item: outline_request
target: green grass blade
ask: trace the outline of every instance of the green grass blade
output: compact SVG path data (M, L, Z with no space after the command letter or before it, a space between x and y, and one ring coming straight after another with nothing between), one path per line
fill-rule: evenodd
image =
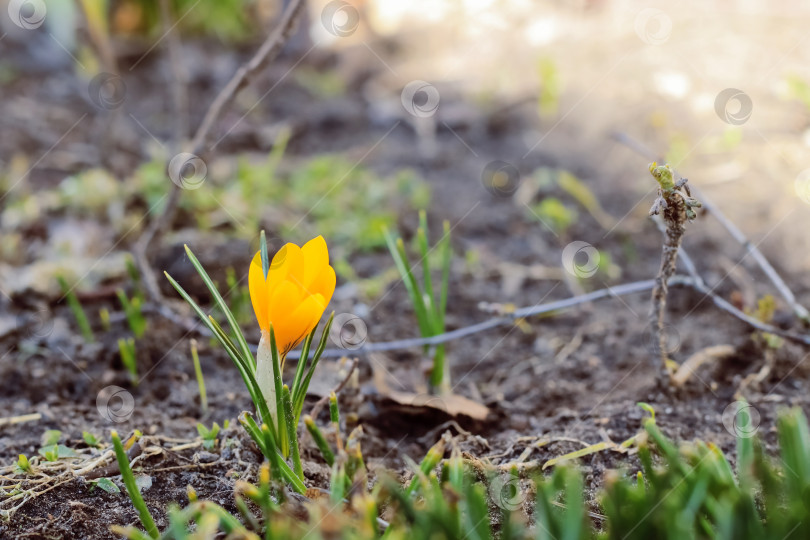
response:
M286 423L286 428L289 439L289 450L292 457L295 474L303 480L304 476L299 450L297 431L297 426L293 418L293 412L292 401L289 386L283 385L282 392L283 410Z
M159 537L159 533L154 521L143 499L137 486L135 478L130 467L129 461L117 432L113 430L111 434L115 454L123 480L130 498L139 515L140 520L144 528L151 538L155 539Z
M224 331L219 324L213 317L209 317L212 330L226 349L239 370L247 388L263 422L272 420L272 416L267 405L266 400L253 372L243 367L244 361L237 360L239 354L230 338Z
M67 302L69 307L75 318L81 333L85 341L89 343L94 342L94 336L89 321L77 296L62 276L58 276L57 279L63 294Z
M417 242L420 250L423 278L425 289L425 294L430 300L431 305L434 310L438 308L435 299L431 273L430 260L430 251L428 241L428 227L427 223L426 212L423 210L419 212L419 227L417 230Z
M293 397L293 402L298 394L299 388L302 382L304 374L308 361L309 353L314 336L318 328L317 323L305 340L296 366L296 371L291 389L291 394Z
M335 458L334 454L325 438L323 434L315 423L315 421L308 415L303 419L306 427L324 458L325 461L330 467L334 465Z
M439 243L439 247L442 275L441 280L440 297L437 316L439 321L438 333L443 333L445 328L445 318L448 296L452 249L450 239L450 222L445 220L443 224L443 235Z
M224 341L216 331L213 325L215 323L219 326L213 318L204 312L200 306L190 296L176 280L175 280L166 272L163 273L175 289L186 302L191 306L193 310L226 349L230 355L230 350L228 344L232 344L232 340L223 331L222 333L227 339ZM234 361L241 372L244 368L254 373L255 369L252 354L251 352L247 357L248 361L243 357L243 353L237 350L234 344L234 350L236 354L231 356Z
M272 432L269 428L265 431L260 428L252 417L246 413L242 413L239 417L239 421L260 449L271 465L272 470L275 466L280 477L285 479L297 492L302 494L306 492L306 487L302 480L298 478L289 466L278 453L275 449L277 445ZM264 423L262 427L268 427Z
M275 391L278 441L279 447L285 457L289 456L289 441L284 414L284 406L282 392L282 377L280 360L272 324L271 323L269 331L270 348L273 368L273 376Z
M263 229L260 234L260 254L262 265L263 274L266 281L269 271L269 258L267 249L267 245L265 232Z
M195 339L192 339L190 345L195 374L198 385L201 407L204 414L208 411L208 402L205 382L199 358L197 347L197 343Z
M422 321L422 325L427 331L427 335L431 335L434 328L433 324L432 315L433 311L429 309L425 302L426 296L420 286L414 274L406 253L403 239L399 238L396 241L396 248L400 258L403 262L403 266L405 271L404 279L405 283L409 283L413 293L414 306L418 320Z
M422 294L410 268L401 238L394 239L386 228L383 231L386 243L408 294L413 304L420 332L423 337L432 335Z
M330 333L332 324L334 319L334 312L332 312L324 327L320 342L314 354L308 371L302 383L299 388L299 392L294 401L295 410L294 408L296 422L300 417L307 391L316 368L326 347L328 337Z
M230 310L213 282L199 261L186 244L185 250L190 260L222 312L223 312L245 358L252 358L252 353L238 325L234 316ZM255 367L249 364L250 370L255 371Z

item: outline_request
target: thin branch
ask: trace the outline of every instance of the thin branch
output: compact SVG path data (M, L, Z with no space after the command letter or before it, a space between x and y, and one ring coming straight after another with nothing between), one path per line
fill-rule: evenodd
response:
M351 378L359 363L359 359L355 357L352 362L346 375L332 391L336 394L339 394ZM313 418L317 418L320 412L329 400L331 392L329 393L319 399L312 408L309 415Z
M304 0L292 0L284 12L279 23L248 62L240 67L231 79L212 102L187 149L188 153L198 155L207 153L206 143L217 121L232 102L239 91L248 85L255 76L272 60L276 57L292 33L305 4ZM170 195L161 215L154 219L142 234L133 247L133 254L139 268L148 295L155 301L159 302L163 300L156 278L149 263L148 254L150 245L157 240L170 225L180 200L181 188L177 183L172 182Z
M497 327L513 324L515 320L562 310L606 298L623 296L653 290L657 280L651 279L609 287L566 299L516 309L510 314L491 318L481 322L438 335L425 338L413 338L383 342L365 343L362 347L353 350L339 349L324 349L323 357L337 358L349 355L364 355L369 353L417 348L445 343ZM703 281L696 272L690 276L676 275L669 280L670 285L688 286L709 297L717 306L755 329L781 336L799 343L810 345L810 335L796 333L778 328L762 322L747 315L714 293ZM173 322L188 322L164 306L150 303L144 306L143 311L149 313L156 313ZM203 325L184 326L184 330L206 337L213 337ZM690 271L694 270L694 263L687 253L681 250L680 259ZM299 358L300 351L295 350L288 353L288 358L295 359ZM251 350L255 353L257 348L251 344Z
M187 74L182 59L182 45L180 41L178 32L174 31L172 27L170 1L166 0L160 0L160 11L163 29L166 39L169 56L170 69L172 78L171 83L172 98L173 134L173 143L170 147L172 155L178 151L179 146L186 136L188 124Z
M675 171L668 165L659 166L654 161L649 167L650 172L659 184L658 195L650 211L650 216L660 216L659 229L663 224L664 240L661 263L652 295L652 306L651 318L661 363L661 382L668 381L671 375L668 364L669 360L667 337L664 331L664 324L669 280L676 270L678 256L687 221L693 220L696 215L692 207L701 207L700 203L693 198L686 178L677 179Z
M765 257L734 223L730 221L710 199L696 187L692 186L695 196L701 200L705 209L714 216L727 231L746 251L754 260L777 289L779 293L799 318L807 324L810 324L810 312L798 302L794 294L781 277ZM647 159L652 160L661 159L656 157L654 151L642 143L622 132L613 132L613 138Z
M705 295L711 299L716 306L756 329L761 331L779 335L793 341L807 345L810 345L810 336L780 329L765 323L745 313L737 308L715 293L713 289L708 286L699 274L693 259L685 249L681 247L679 260L687 270L690 278L690 282L686 284L692 287L696 291ZM664 226L660 221L656 220L659 229L664 230Z
M339 349L328 349L324 352L324 356L344 356L349 352L353 355L420 347L427 345L437 345L472 335L493 328L513 324L515 320L561 310L604 298L619 296L652 290L655 284L655 280L645 280L606 288L570 298L517 309L510 314L491 318L485 321L431 337L406 339L385 342L367 343L355 350L349 351ZM673 279L673 283L679 280Z

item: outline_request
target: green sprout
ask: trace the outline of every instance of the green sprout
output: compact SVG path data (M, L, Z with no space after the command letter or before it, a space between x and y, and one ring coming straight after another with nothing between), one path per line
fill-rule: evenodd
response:
M195 374L198 385L201 407L204 415L208 410L208 402L205 382L200 363L197 346L197 341L193 338L190 343L191 353L194 366Z
M199 435L203 440L203 447L207 450L212 450L216 447L218 434L219 435L220 427L215 421L210 429L205 427L202 423L198 423L196 427Z
M89 321L79 300L74 290L69 286L67 282L62 276L58 276L57 279L63 295L67 301L68 305L76 320L84 340L88 343L94 342L94 336Z
M116 294L121 304L129 326L135 337L140 338L144 335L147 325L147 321L142 312L142 300L137 294L130 299L122 289L117 289Z
M403 240L399 237L395 238L384 228L384 234L389 250L405 286L414 308L420 333L424 339L445 333L445 316L447 303L451 260L450 223L444 220L442 237L433 247L429 249L426 212L421 211L419 215L419 227L417 231L417 243L421 257L417 265L421 265L422 284L418 282L408 259ZM445 344L440 344L435 347L433 354L433 365L429 382L433 388L441 393L450 393L450 378L449 367L445 360ZM438 290L434 289L430 266L437 266L442 271ZM431 347L425 346L425 353L429 352Z
M19 473L30 473L32 470L30 463L26 456L23 454L19 454L16 466Z
M99 317L104 331L109 332L111 329L111 318L109 310L105 306L99 310Z
M135 343L133 338L118 338L118 344L119 352L122 363L129 373L132 381L137 384L138 375L137 366Z
M87 431L82 431L82 437L85 443L90 447L97 448L100 446L100 442L97 437L93 434Z
M151 514L145 503L138 487L127 456L117 431L113 430L111 433L115 456L128 494L139 515L140 520L144 528L151 538L159 538L159 533L157 527Z

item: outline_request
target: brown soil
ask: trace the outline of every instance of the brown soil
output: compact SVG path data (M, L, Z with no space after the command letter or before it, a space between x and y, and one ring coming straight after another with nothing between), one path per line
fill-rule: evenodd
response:
M250 116L218 150L221 155L266 150L259 134L263 126L287 121L294 126L288 161L324 152L343 152L357 159L392 130L364 162L382 174L404 167L414 168L432 184L431 222L452 221L455 257L447 319L449 330L489 318L478 306L482 301L531 305L614 284L654 277L659 263L661 236L645 216L651 197L636 205L653 180L640 174L602 176L597 166L582 155L611 153L626 163L625 171L644 171L647 163L600 133L581 140L571 128L554 133L554 151L540 149L525 156L525 137L538 127L534 103L499 103L483 109L442 87L442 107L434 120L436 151L432 158L419 154L420 136L404 111L391 119L374 117L361 89L370 72L354 70L347 96L319 101L289 79L284 79L261 109ZM681 344L673 356L680 361L707 346L730 343L738 351L731 360L703 367L680 393L662 393L655 383L655 354L646 343L649 293L607 300L471 336L447 346L456 392L492 408L488 421L456 420L471 433L458 439L466 451L499 464L517 458L536 436L553 440L528 457L539 462L582 447L577 442L622 441L640 430L640 400L652 404L663 432L678 440L711 440L733 455L735 442L720 419L744 376L762 368L765 353L752 341L750 329L686 288L674 287L667 315ZM189 483L203 497L232 508L232 485L236 478L254 479L260 458L233 419L252 406L238 374L222 350L201 339L201 357L212 411L202 418L186 332L152 313L147 337L137 342L142 381L133 387L118 360L117 339L129 333L120 318L109 333L95 327L98 344L84 344L68 307L57 298L29 294L0 298L3 313L17 323L0 341L0 418L40 412L39 421L0 426L0 465L12 465L18 454L35 455L45 429L61 429L68 447L83 448L82 431L90 431L106 440L111 427L124 434L137 428L166 449L196 437L195 423L233 423L220 439L232 441L213 456L199 447L160 453L139 462L139 472L153 478L143 496L162 527L169 502L185 503ZM33 186L52 186L68 173L105 165L123 174L144 158L148 137L131 124L111 136L112 148L81 154L80 141L100 149L103 116L81 99L82 85L69 72L27 73L4 85L0 119L12 102L4 97L28 95L42 105L35 113L61 134L83 113L90 115L62 142L79 157L61 162L52 156L29 174ZM371 373L382 366L407 385L427 365L417 349L360 357L359 388L341 396L344 418L356 414L365 431L363 450L369 464L404 471L404 455L418 460L440 436L449 417L440 412L397 404L379 394ZM526 178L538 167L566 168L585 181L611 216L628 216L612 231L605 230L585 212L565 234L553 234L511 198L492 196L481 183L482 166L496 158L515 164ZM108 494L78 477L25 504L9 522L0 522L0 537L112 538L108 525L136 523L136 514L125 494ZM773 370L759 388L748 389L747 396L761 414L761 434L773 445L775 416L780 406L799 405L810 411L804 349L788 343L777 352ZM181 213L173 240L161 248L159 263L173 261L173 273L180 283L190 283L193 269L182 256L180 243L187 240L213 275L222 277L225 267L246 268L248 245L206 241L205 234L185 237ZM519 277L532 264L559 270L562 248L576 239L594 244L621 268L621 277L595 277L581 281ZM399 283L365 306L369 341L385 341L418 335L404 289ZM716 256L739 257L739 247L703 233L711 218L703 214L687 230L685 246L715 283L725 274ZM203 76L202 60L212 54L232 66L239 58L199 43L190 62L194 103L207 103L228 74ZM95 408L98 391L112 384L126 388L136 400L132 416L123 423L108 422ZM605 468L636 468L634 457L605 451L582 460L593 497ZM127 75L128 95L143 96L159 85L164 62L157 56ZM53 142L28 136L23 132L0 141L0 154L42 155ZM126 104L136 117L150 119L156 136L168 136L162 103L134 98ZM354 254L350 261L361 275L374 275L392 266L386 253ZM326 486L327 472L307 441L307 472L313 485ZM87 312L118 308L111 288L83 301ZM297 59L287 54L256 85L265 88L281 78ZM810 304L808 275L784 276L804 304ZM746 260L744 267L758 296L769 292L768 282ZM339 313L358 311L359 298L345 294L331 306ZM309 66L324 70L340 61L334 56L307 59ZM725 298L736 297L737 282L725 279L716 291ZM401 230L407 237L415 228L414 216L402 216ZM46 232L46 224L25 232L27 241L34 241ZM783 306L776 320L786 326L793 323ZM478 263L464 264L464 253L477 251ZM327 372L336 361L328 358L323 367ZM194 107L192 126L202 110Z

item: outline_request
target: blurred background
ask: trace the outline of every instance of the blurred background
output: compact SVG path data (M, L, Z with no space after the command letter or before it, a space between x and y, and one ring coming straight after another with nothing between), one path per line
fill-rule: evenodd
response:
M646 167L654 159L665 159L712 201L766 254L805 304L810 293L810 159L810 5L801 1L647 2L594 0L567 2L512 0L316 1L307 3L294 35L217 118L197 157L184 154L215 97L272 31L288 3L265 0L4 0L0 12L0 251L0 338L39 324L45 329L28 349L9 339L2 349L11 372L22 373L25 359L73 342L75 327L64 305L66 288L79 294L96 329L110 327L99 308L114 307L117 289L138 290L131 249L146 227L162 214L174 185L180 188L179 210L148 252L154 270L167 270L202 299L206 293L182 254L182 243L191 244L211 274L232 293L241 322L251 328L253 317L241 277L258 244L258 230L267 229L272 250L322 234L327 238L339 280L333 308L362 317L374 342L415 336L417 330L380 232L386 226L412 238L419 209L427 209L434 238L443 219L451 222L454 253L448 328L481 321L480 302L533 304L656 274L662 240L647 216L656 189ZM537 399L571 394L551 378L536 394L521 395L522 380L505 391L485 375L509 358L521 369L548 354L561 354L566 341L541 328L504 341L475 337L458 346L454 380L462 380L474 368L486 370L458 390L480 401L515 393L530 412ZM710 286L742 308L753 310L769 283L712 216L701 214L684 241ZM625 337L642 340L648 298L638 297L603 318L579 361L590 369L600 357L611 369L635 354ZM723 338L712 331L718 316L699 295L680 305L682 348L687 353L741 334L735 322L723 327ZM563 254L576 241L592 247L599 256L572 264ZM74 342L65 355L91 364L99 353ZM555 332L580 334L582 320L562 320ZM140 352L156 369L168 352ZM118 366L114 341L100 370ZM165 338L172 348L183 335L179 330ZM164 295L176 295L159 275ZM37 402L36 387L21 393ZM610 389L616 378L596 381Z
M478 201L486 201L486 164L504 161L519 193L518 208L557 230L576 220L577 207L557 197L537 198L543 179L524 182L544 166L569 171L583 180L617 224L628 214L643 216L652 186L645 169L649 157L664 157L719 204L782 267L799 275L808 268L808 167L810 78L806 29L810 7L801 1L663 2L598 1L558 2L473 0L394 2L312 2L284 53L237 100L214 131L202 178L212 189L187 191L178 225L201 225L251 241L260 222L284 236L299 226L301 238L322 229L348 240L347 252L381 245L377 228L408 208L425 205L432 184L435 202L458 219ZM285 5L269 0L76 1L6 0L0 22L0 172L3 214L0 276L8 292L54 286L37 271L59 257L59 242L87 244L70 248L88 259L75 277L104 265L124 270L116 255L160 209L168 186L163 166L193 133L214 96L267 33ZM395 202L393 211L363 198L365 173L390 180L370 195ZM25 230L59 207L56 224L30 239ZM326 193L324 202L306 215L319 196L283 192L291 184L314 183L306 191ZM617 133L641 142L652 155L644 157L617 140ZM82 214L101 210L107 215L101 228L88 225ZM286 177L286 188L269 180L276 173ZM298 197L297 204L276 206L272 202ZM700 234L714 234L713 224L705 224Z
M0 460L36 452L42 428L58 429L78 441L84 429L103 434L111 427L169 437L195 437L197 420L224 422L251 407L238 374L220 349L176 320L185 307L161 274L165 269L206 307L211 300L181 248L188 243L225 295L251 343L259 338L244 278L264 228L271 250L323 234L339 281L330 309L362 321L362 341L380 342L419 336L416 320L381 232L386 226L412 244L420 210L426 209L432 243L449 220L453 251L446 329L479 324L505 305L530 306L657 275L662 237L647 215L657 192L647 164L665 159L738 227L766 255L804 306L810 303L810 4L804 1L414 0L308 1L294 34L222 111L197 149L191 142L219 93L269 36L291 0L0 0L0 418L29 414L27 422L0 431ZM641 399L657 407L662 429L676 439L701 437L733 450L735 440L720 419L743 379L767 365L749 397L768 426L783 402L808 406L806 351L791 343L775 346L689 288L675 288L670 295L667 330L678 362L712 346L729 344L733 358L703 366L686 399L661 394L655 382L658 358L649 338L649 292L602 301L467 337L447 345L454 392L489 408L489 424L473 427L472 453L509 455L517 438L530 434L562 437L536 454L545 460L580 447L575 441L624 440L636 433L642 413L634 404ZM418 348L362 357L357 383L341 394L341 408L365 428L364 450L370 462L403 468L405 455L417 458L434 440L420 437L439 423L418 404L395 395L425 396L429 358ZM701 211L683 242L712 291L741 309L788 329L799 323L760 270L711 214ZM141 261L132 256L136 243L171 203L170 193L179 193L178 207ZM197 336L212 410L201 414L188 343ZM333 388L346 364L322 361L313 396ZM155 302L136 263L148 263L166 300ZM110 388L128 397L126 415L109 416ZM624 463L609 452L591 458L592 473ZM61 511L64 492L53 491L47 512ZM127 373L126 350L138 369Z

